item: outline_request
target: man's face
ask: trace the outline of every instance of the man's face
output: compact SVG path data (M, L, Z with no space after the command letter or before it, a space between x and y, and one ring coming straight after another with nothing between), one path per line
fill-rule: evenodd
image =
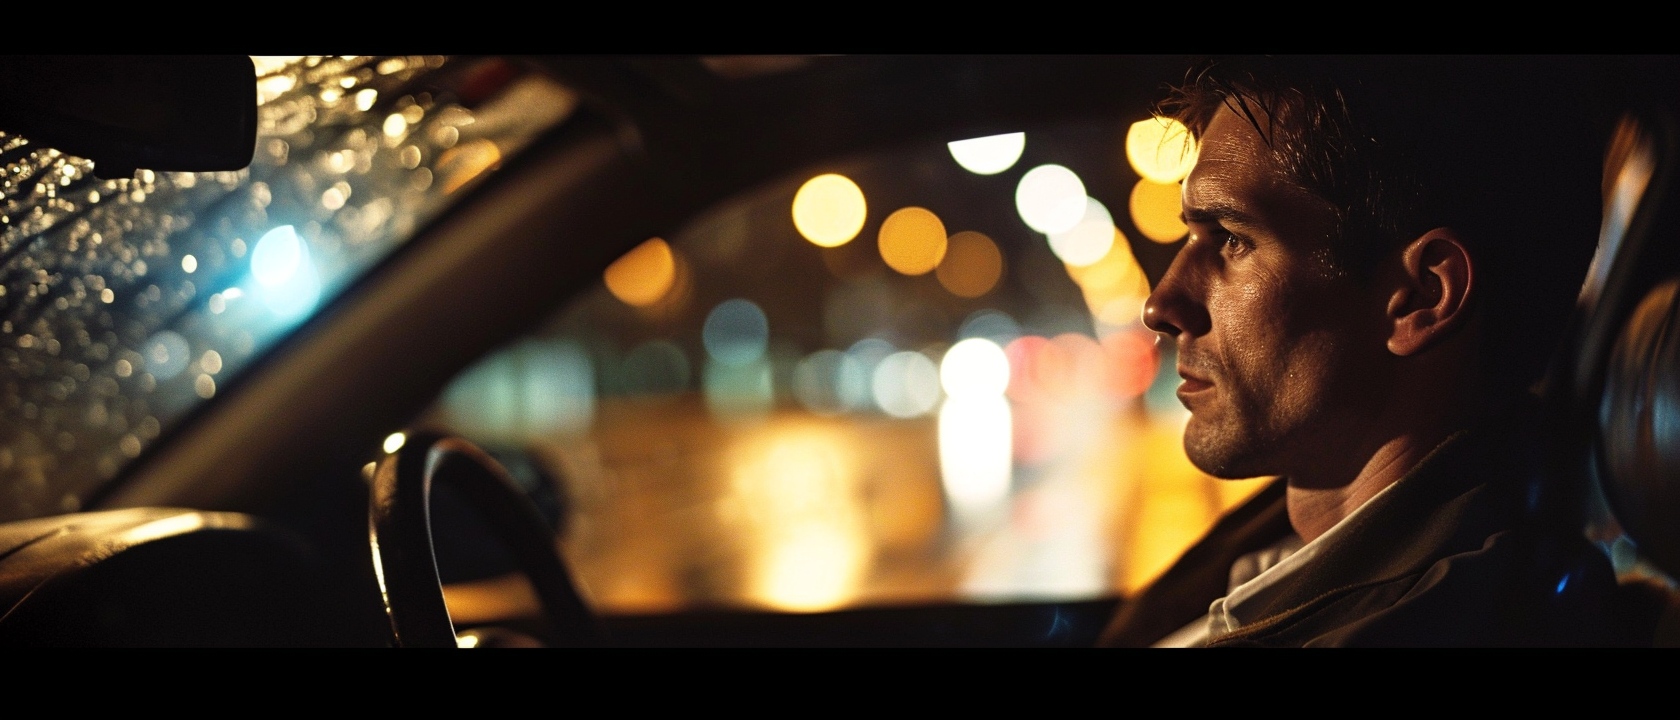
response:
M1338 269L1331 255L1334 213L1326 202L1285 181L1253 126L1223 107L1204 132L1198 162L1183 184L1183 206L1190 237L1145 305L1145 321L1152 329L1176 337L1182 384L1177 394L1191 413L1184 440L1189 459L1208 474L1230 478L1299 473L1323 467L1348 442L1372 405L1371 391L1382 371L1381 304Z

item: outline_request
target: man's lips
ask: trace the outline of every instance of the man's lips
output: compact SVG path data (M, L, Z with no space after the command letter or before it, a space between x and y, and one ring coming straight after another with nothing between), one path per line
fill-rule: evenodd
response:
M1179 398L1184 401L1186 395L1192 395L1212 388L1213 384L1211 380L1204 376L1181 366L1177 370L1183 381L1177 391Z

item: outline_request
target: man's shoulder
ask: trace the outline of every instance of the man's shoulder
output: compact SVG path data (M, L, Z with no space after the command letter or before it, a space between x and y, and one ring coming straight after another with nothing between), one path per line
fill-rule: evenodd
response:
M1291 532L1285 501L1286 481L1278 479L1229 512L1141 594L1123 601L1097 643L1104 647L1145 647L1205 615L1210 603L1227 591L1231 566L1239 557L1273 544Z
M1408 646L1545 645L1625 645L1649 641L1630 616L1607 557L1577 531L1546 526L1529 511L1523 446L1473 434L1450 442L1355 519L1336 539L1284 578L1255 618L1229 635L1213 639L1213 645L1391 645ZM1273 495L1263 493L1218 525L1143 595L1123 605L1105 639L1143 646L1200 616L1227 588L1215 584L1228 573L1236 549L1267 544L1289 532L1280 486ZM1176 615L1162 608L1177 603Z
M1416 572L1349 587L1330 588L1311 605L1284 613L1215 644L1267 646L1372 646L1395 647L1558 646L1618 646L1647 644L1638 612L1617 582L1606 556L1584 540L1547 539L1553 545L1543 553L1536 553L1537 539L1515 530L1490 536L1482 548L1445 556Z

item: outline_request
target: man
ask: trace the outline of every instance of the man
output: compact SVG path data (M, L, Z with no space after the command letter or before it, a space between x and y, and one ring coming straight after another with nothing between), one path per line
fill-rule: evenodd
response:
M1600 160L1609 126L1590 103L1591 77L1568 61L1293 58L1210 62L1166 104L1199 138L1199 159L1182 186L1188 240L1144 307L1145 324L1178 344L1179 398L1190 412L1183 447L1198 468L1221 479L1276 475L1282 479L1226 518L1151 589L1124 605L1103 639L1109 645L1411 645L1624 644L1638 639L1618 617L1614 577L1605 558L1582 539L1567 479L1550 475L1541 412L1527 389L1541 376L1585 271L1598 229Z

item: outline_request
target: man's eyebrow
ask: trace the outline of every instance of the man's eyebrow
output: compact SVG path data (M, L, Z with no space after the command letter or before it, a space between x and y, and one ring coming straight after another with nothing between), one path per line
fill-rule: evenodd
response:
M1205 207L1195 208L1183 208L1180 218L1183 222L1212 223L1223 225L1241 225L1252 226L1258 223L1253 215L1233 205L1217 203Z

